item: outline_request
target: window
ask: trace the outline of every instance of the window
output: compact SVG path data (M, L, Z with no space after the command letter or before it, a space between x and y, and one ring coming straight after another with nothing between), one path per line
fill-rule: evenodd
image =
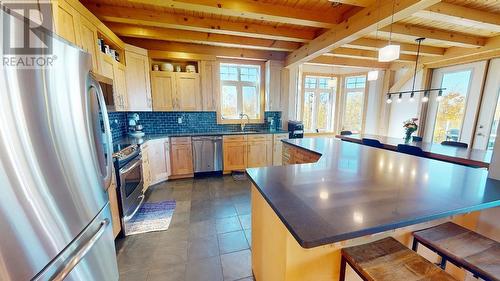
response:
M459 141L466 107L466 98L469 91L469 87L472 70L461 71L444 73L442 78L441 87L446 89L443 93L441 102L439 102L437 112L433 135L433 142L441 142L446 140L455 141Z
M345 101L344 105L343 112L342 130L358 131L362 131L363 122L364 102L365 96L366 76L352 76L350 77L346 77L345 82Z
M305 131L310 132L316 132L333 131L333 110L335 107L335 99L337 79L323 76L319 76L305 75L303 88L304 88L302 119L304 124ZM333 84L333 88L329 86ZM331 83L330 80L334 80Z
M247 64L225 63L220 63L220 85L221 89L220 100L220 113L222 120L240 120L240 114L246 114L251 121L263 120L262 93L261 84L262 86L261 75L261 64Z
M488 140L487 149L489 150L493 150L495 142L497 132L499 123L500 121L500 89L499 91L496 106L492 123L490 133Z

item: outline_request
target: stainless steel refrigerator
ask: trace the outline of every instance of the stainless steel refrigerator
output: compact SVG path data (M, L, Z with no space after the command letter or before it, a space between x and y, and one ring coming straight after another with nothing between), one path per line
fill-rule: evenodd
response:
M47 31L40 36L52 43L51 55L54 60L53 65L44 67L22 67L0 66L0 281L45 280L65 280L106 281L119 280L107 189L110 184L112 169L110 128L103 97L98 83L92 78L90 56L76 47L58 38ZM0 10L2 23L9 22L10 33L21 30L26 22ZM6 56L4 42L19 35L9 34L3 29L1 55ZM25 56L20 52L16 54L8 53L12 58Z

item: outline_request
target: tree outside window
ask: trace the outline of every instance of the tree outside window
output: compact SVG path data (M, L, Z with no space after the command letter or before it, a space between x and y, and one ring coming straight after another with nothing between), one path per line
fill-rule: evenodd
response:
M220 65L220 82L221 90L220 113L223 119L240 119L240 114L247 114L251 120L262 119L261 100L261 65L222 63Z
M362 130L363 122L363 115L365 94L366 80L366 76L362 75L363 76L356 76L346 77L344 86L345 98L342 123L342 130L358 131L358 132Z
M318 132L333 131L333 110L335 106L336 82L337 78L333 78L322 76L305 75L303 87L303 105L302 118L304 125L304 130L308 132ZM335 85L334 87L330 87L329 85ZM328 81L333 80L333 83Z

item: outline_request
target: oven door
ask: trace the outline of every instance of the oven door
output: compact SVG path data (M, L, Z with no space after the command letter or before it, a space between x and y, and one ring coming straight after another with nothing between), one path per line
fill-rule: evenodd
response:
M124 223L131 219L137 211L141 205L144 199L144 196L142 192L143 186L142 161L141 157L137 157L119 170L120 182L120 191L123 215L122 219Z

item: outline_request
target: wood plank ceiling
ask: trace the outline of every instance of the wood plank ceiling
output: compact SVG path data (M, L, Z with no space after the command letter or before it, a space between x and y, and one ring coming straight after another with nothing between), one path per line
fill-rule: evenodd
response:
M321 0L80 0L83 4L125 41L149 49L179 52L185 50L202 53L213 53L225 57L245 57L259 59L285 59L288 66L306 62L344 65L352 61L359 67L365 61L367 67L386 67L387 64L376 63L378 49L388 44L390 31L392 41L401 45L402 54L399 62L408 63L414 61L416 51L415 38L426 37L421 50L422 55L429 61L445 56L449 50L453 53L468 52L477 48L491 48L490 44L498 42L500 34L500 1L483 0L477 1L455 0L396 0L392 1L376 0L341 0L337 1ZM393 7L396 13L395 23L391 25Z

